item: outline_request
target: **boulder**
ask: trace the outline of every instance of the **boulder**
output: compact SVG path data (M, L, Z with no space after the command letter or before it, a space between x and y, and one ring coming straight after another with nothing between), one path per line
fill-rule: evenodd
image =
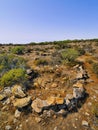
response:
M39 113L43 111L42 110L43 108L48 106L47 102L44 100L42 100L38 98L37 98L32 102L31 106L35 112Z
M12 88L12 94L16 97L22 98L26 96L26 94L25 94L22 86L18 85L14 85Z
M21 108L27 106L31 101L31 97L30 96L23 98L19 99L15 99L17 100L12 104L16 107Z

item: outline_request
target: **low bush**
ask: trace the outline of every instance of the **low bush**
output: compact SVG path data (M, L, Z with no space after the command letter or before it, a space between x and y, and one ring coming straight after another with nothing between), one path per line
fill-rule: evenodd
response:
M93 115L98 118L98 103L93 103L92 110Z
M25 70L24 70L20 68L16 69L12 69L5 73L0 79L0 85L3 87L7 86L5 87L13 85L15 82L15 84L21 82L22 83L26 82L27 78L27 76Z
M27 67L26 62L23 58L14 56L15 55L9 55L3 54L1 55L0 56L0 85L3 87L11 85L16 82L20 83L21 81L21 83L26 81L26 69Z
M85 50L83 48L79 48L78 46L77 51L78 51L80 56L85 54Z
M20 57L15 57L17 56L11 55L1 54L0 57L0 76L2 76L5 72L10 70L11 69L18 68L22 68L22 69L26 68L26 63L24 59Z
M19 54L19 55L23 54L24 50L24 46L17 46L13 48L12 47L11 52L14 54Z
M77 57L79 56L79 52L77 50L73 49L69 48L71 49L67 49L61 53L62 58L64 62L70 65L74 64Z
M48 61L45 59L38 59L34 61L34 64L38 66L39 65L48 65Z
M93 63L92 68L93 72L98 76L98 63Z

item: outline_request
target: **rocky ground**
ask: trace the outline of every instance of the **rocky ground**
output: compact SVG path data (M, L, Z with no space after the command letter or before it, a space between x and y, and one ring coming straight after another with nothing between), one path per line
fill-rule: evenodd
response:
M6 87L0 91L0 130L47 130L45 129L52 130L98 130L98 117L94 116L93 110L94 106L98 103L98 79L96 75L92 70L92 66L91 61L96 62L97 64L98 52L98 47L93 43L76 43L69 46L77 48L77 46L82 46L83 48L85 44L91 46L90 50L86 47L84 48L86 53L76 59L78 61L76 65L70 67L60 62L60 53L64 48L57 49L56 45L28 45L25 47L31 50L19 56L24 57L27 61L27 63L31 68L26 70L29 77L30 85L28 89L23 86L16 84L11 87ZM43 61L42 64L38 64L39 59L44 59L44 63ZM4 46L2 50L8 50L8 47Z

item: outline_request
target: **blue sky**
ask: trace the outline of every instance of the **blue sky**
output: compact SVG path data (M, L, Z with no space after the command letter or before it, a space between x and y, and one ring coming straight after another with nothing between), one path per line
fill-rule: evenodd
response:
M75 39L98 38L98 0L0 0L0 43L26 43L31 42L52 41L56 40Z

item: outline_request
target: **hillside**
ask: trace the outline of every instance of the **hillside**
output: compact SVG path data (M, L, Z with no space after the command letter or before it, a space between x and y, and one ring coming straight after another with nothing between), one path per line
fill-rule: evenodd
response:
M1 44L0 47L0 130L98 130L98 42L97 38L92 40L75 40L71 41L71 40L64 41L39 43L40 44L33 43L21 45L14 45L12 44L6 45Z

